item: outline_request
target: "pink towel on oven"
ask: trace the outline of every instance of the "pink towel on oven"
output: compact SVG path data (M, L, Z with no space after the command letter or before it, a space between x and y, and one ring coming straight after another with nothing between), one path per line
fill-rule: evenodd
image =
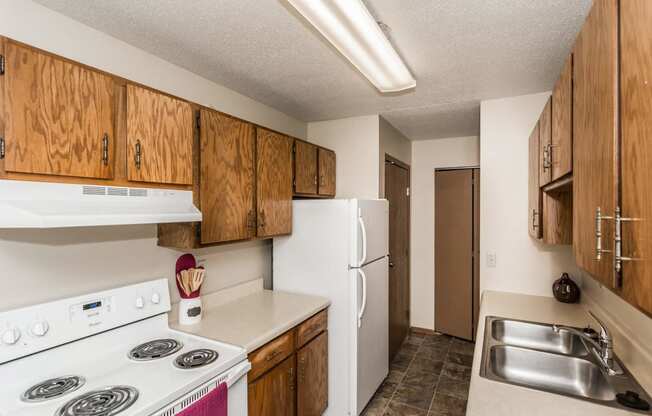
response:
M228 388L226 383L221 383L219 386L211 391L199 400L188 407L178 414L178 416L228 416Z

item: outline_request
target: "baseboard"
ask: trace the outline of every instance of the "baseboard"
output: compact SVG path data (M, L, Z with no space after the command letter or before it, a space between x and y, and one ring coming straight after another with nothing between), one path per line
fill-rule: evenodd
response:
M419 334L428 335L433 335L437 334L437 332L433 330L424 328L416 327L410 327L410 330L415 333Z

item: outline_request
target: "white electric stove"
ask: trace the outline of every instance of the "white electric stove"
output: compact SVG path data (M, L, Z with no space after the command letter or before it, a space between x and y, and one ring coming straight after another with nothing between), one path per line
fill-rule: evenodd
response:
M228 416L247 416L246 372L251 368L244 349L170 329L167 324L170 302L167 279L161 279L130 286L0 313L0 416L174 416L225 381L228 386Z

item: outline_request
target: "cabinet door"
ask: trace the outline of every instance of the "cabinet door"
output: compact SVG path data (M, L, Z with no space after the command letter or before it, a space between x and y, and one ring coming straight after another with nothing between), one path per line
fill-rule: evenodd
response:
M297 358L298 381L297 386L297 403L298 415L305 416L322 416L328 405L328 339L327 332L324 332L297 352Z
M572 172L572 67L573 59L571 54L565 64L561 75L554 88L552 98L552 131L550 161L551 161L552 181Z
M551 153L551 144L552 106L552 98L550 98L546 104L539 120L539 154L540 160L539 185L543 186L547 184L551 181L551 161L550 157Z
M319 176L319 195L334 196L336 192L336 157L335 152L325 149L319 148L318 152Z
M627 261L623 263L622 274L622 295L628 302L652 315L652 202L649 197L652 181L652 93L652 28L652 3L648 0L628 0L621 2L621 111L622 117L621 156L622 216L638 218L643 221L627 222L622 223L623 244L622 251L624 256L637 258L637 261Z
M529 234L534 238L539 239L542 237L541 218L541 190L539 184L540 161L539 154L539 123L537 123L529 138L529 160L528 164L529 170L528 195L528 226Z
M252 124L209 110L200 110L200 204L203 215L201 226L201 243L205 244L252 238L255 234L255 223L256 217L254 205L255 165L255 129Z
M293 355L271 370L266 374L248 386L248 414L251 416L294 416L296 413L295 386L296 382L295 375L295 356Z
M266 237L291 233L292 228L292 141L289 137L261 128L257 128L257 236Z
M318 190L317 163L317 146L302 141L296 140L294 145L295 147L295 193L302 194L317 194Z
M193 113L189 103L143 88L129 84L127 88L127 162L128 180L135 181L157 183L187 185L192 184Z
M597 258L596 211L599 207L603 216L613 216L615 207L616 187L615 175L618 116L618 13L616 0L596 0L576 43L574 55L573 132L573 244L576 261L579 266L606 285L613 286L613 253L603 253ZM601 240L603 249L613 249L613 221L601 221Z
M114 132L114 83L111 77L10 41L6 39L5 99L5 137L6 143L5 170L12 172L97 178L111 178L113 174Z

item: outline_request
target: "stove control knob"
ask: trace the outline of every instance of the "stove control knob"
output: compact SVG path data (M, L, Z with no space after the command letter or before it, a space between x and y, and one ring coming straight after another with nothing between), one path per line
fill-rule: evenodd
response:
M136 298L135 304L136 308L141 309L144 307L144 298L141 296L140 296Z
M154 292L151 297L151 302L154 304L159 304L161 299L159 293L155 292Z
M17 328L13 328L7 329L4 333L3 331L1 338L3 343L7 344L8 345L12 345L14 344L20 339L21 335L21 331Z
M45 321L38 321L33 324L30 330L33 336L40 337L44 336L48 331L49 329L49 324Z

